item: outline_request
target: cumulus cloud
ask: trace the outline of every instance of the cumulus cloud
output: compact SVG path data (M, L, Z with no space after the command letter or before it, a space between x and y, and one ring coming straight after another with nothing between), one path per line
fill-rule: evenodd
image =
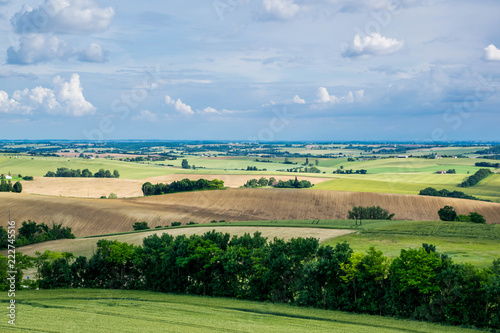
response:
M31 35L21 37L19 43L19 47L17 50L11 47L7 50L7 63L12 64L19 64L23 65L49 61L56 59L66 58L68 54L67 46L66 42L58 38L57 36L47 37L41 34L33 34Z
M285 20L289 20L293 18L298 14L301 9L299 5L295 4L292 0L263 0L263 5L266 12L267 13L266 18L271 19Z
M94 43L91 43L87 48L83 50L78 53L78 60L84 62L103 63L107 62L107 59L108 51L104 50L102 46L98 44Z
M219 113L215 108L209 107L207 107L202 111L206 113L218 114Z
M489 46L484 49L485 53L484 55L484 59L490 61L500 61L500 51L495 45L491 44Z
M404 45L404 41L385 37L378 33L373 33L368 36L362 37L358 34L354 37L354 41L342 52L342 56L351 58L382 55L386 55L394 53L401 49Z
M96 109L91 103L85 100L80 82L79 74L74 73L68 83L58 75L53 81L53 89L43 87L39 86L32 89L27 89L15 91L10 99L6 91L0 91L0 113L24 114L26 115L33 114L35 111L42 110L49 114L56 115L64 115L81 116L94 114Z
M158 120L158 116L154 113L148 110L141 110L139 114L139 115L133 117L132 120L139 121L143 121L154 122Z
M97 4L91 0L47 0L36 9L29 6L24 6L21 11L17 13L12 17L11 22L16 32L21 34L32 33L46 33L50 32L59 33L83 34L106 31L115 14L114 9L110 7L106 8L99 8Z
M364 90L360 90L352 92L353 91L349 91L347 95L339 97L334 95L330 95L328 91L325 87L319 87L317 92L318 102L322 103L343 104L348 104L356 102L362 101L364 97Z
M175 100L171 98L168 94L165 98L166 104L174 106L175 110L180 113L190 115L194 114L194 112L190 106L184 103L179 99Z
M292 103L299 104L305 104L306 102L305 100L299 97L299 95L295 95L292 101L294 102Z
M86 48L82 50L75 48L70 48L65 41L57 36L47 36L43 34L29 34L31 35L22 36L19 41L19 45L17 48L11 47L7 50L7 64L28 65L52 61L57 59L65 61L72 57L76 56L79 61L102 63L107 61L107 56L108 52L102 48L99 44L92 43Z

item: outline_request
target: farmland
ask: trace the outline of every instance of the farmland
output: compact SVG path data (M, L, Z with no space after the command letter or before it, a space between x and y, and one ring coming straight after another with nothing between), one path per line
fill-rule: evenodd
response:
M332 311L302 308L292 306L217 298L195 296L173 295L140 291L108 290L62 290L20 291L16 296L16 308L18 315L15 328L7 324L6 320L0 321L0 331L5 332L28 331L33 332L107 332L111 331L124 332L157 332L161 331L176 332L306 332L323 332L327 331L385 333L400 332L448 332L458 333L475 332L475 330L397 319ZM3 292L0 296L2 303L8 300Z
M404 220L438 220L437 211L445 205L452 205L459 214L467 214L472 211L476 211L483 215L489 223L500 223L500 206L495 203L458 199L395 194L342 192L317 190L271 189L228 189L212 191L176 193L167 195L126 199L88 199L55 197L8 193L0 193L0 214L7 216L10 208L13 220L20 221L31 219L47 223L56 222L72 228L76 236L89 236L130 230L133 223L139 221L147 221L151 227L168 225L173 221L207 223L213 220L240 221L266 220L317 219L346 219L348 211L355 205L379 205L396 214L395 219Z

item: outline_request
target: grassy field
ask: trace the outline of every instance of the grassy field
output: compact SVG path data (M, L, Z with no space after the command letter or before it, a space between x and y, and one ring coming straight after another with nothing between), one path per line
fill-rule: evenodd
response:
M438 252L448 254L454 261L462 263L469 263L479 267L486 267L491 266L493 260L500 259L500 225L482 225L458 222L407 222L387 225L375 228L365 228L359 233L339 237L325 242L324 244L334 246L337 242L347 241L355 251L364 252L372 246L383 251L385 255L393 258L399 256L401 249L421 247L422 243L434 244L437 248Z
M456 186L465 179L467 175L443 174L412 174L402 174L348 175L338 175L338 179L323 182L315 186L314 189L332 190L341 191L356 191L365 192L388 193L417 194L422 190L428 187L433 187L437 189L446 189L452 191L461 191L480 198L490 200L494 202L500 202L500 174L495 174L490 176L473 187L465 188Z
M433 332L446 333L477 332L473 330L405 320L314 309L301 308L284 305L204 297L165 294L137 291L101 290L41 290L39 291L23 291L16 293L16 327L8 325L6 315L0 322L0 331L5 332L28 331L33 332L202 332L360 332L381 333L404 332ZM1 293L0 300L4 305L8 302L6 293Z

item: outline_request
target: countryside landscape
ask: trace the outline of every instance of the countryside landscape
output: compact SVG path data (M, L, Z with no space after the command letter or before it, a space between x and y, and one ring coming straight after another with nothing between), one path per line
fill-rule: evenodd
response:
M500 332L500 38L498 26L499 1L391 0L210 0L173 1L91 0L0 0L0 332L182 332L344 332L351 333Z

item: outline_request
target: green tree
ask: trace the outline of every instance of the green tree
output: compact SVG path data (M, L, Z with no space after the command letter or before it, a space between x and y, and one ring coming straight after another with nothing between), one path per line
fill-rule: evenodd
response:
M119 178L120 176L120 175L119 171L115 169L113 172L113 178Z
M22 186L21 182L17 181L13 186L13 192L20 193L22 192Z
M183 159L181 165L183 169L189 169L190 167L187 159Z
M135 224L134 222L133 229L137 231L138 230L146 230L151 228L149 227L147 222L136 222Z
M480 214L476 212L470 212L469 215L470 221L475 223L479 223L483 224L487 222L486 221L484 217Z
M440 216L441 221L455 221L457 218L457 214L452 206L445 206L445 207L440 209L438 212L439 218Z

